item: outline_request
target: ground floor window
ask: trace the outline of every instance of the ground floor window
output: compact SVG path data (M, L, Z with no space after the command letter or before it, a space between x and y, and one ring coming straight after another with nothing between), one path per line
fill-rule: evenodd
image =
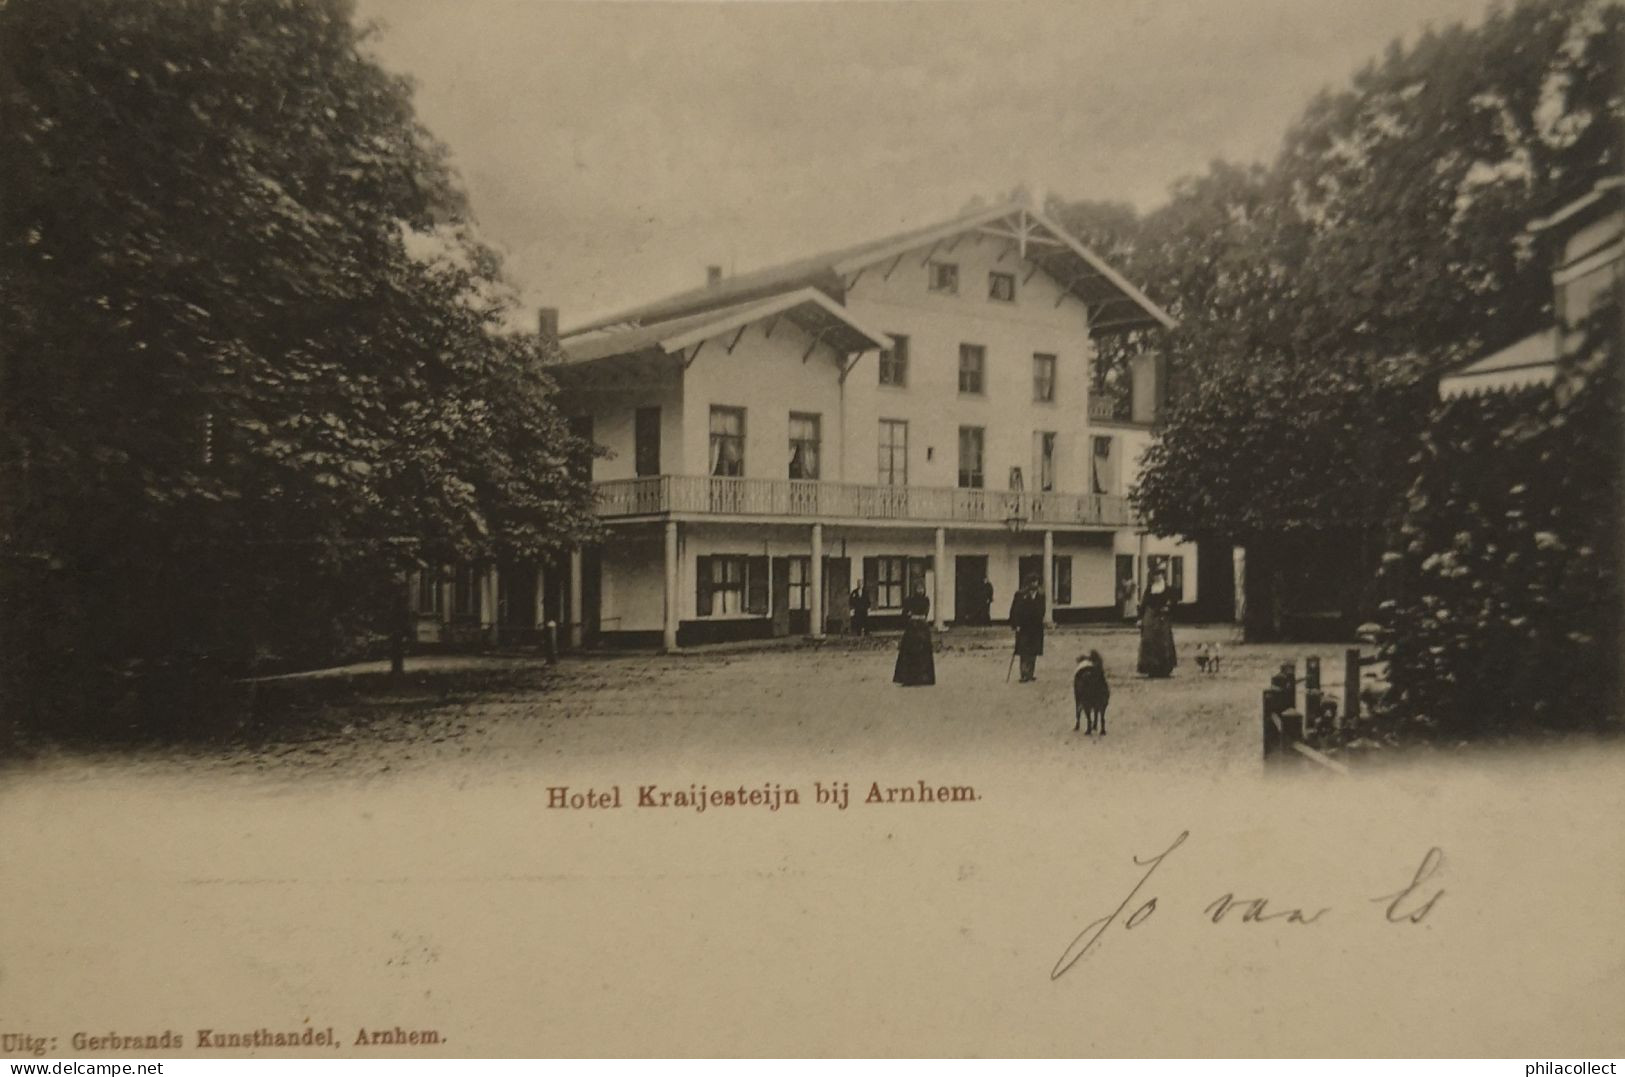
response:
M767 613L768 579L768 558L743 555L710 555L697 558L697 572L696 613L701 617Z
M908 557L900 556L883 556L865 559L864 572L866 586L871 592L871 601L874 610L891 610L900 609L906 593Z
M810 569L810 557L790 557L787 562L788 588L788 610L809 610L811 590Z
M463 565L457 568L454 575L452 593L452 615L457 618L476 619L481 616L481 597L482 573L475 566Z
M1053 577L1051 591L1052 605L1070 605L1072 601L1072 557L1067 555L1053 557Z
M1159 574L1163 576L1176 602L1183 600L1184 557L1179 555L1149 555L1147 559L1148 581Z
M432 568L425 568L418 572L414 600L415 612L421 615L440 616L443 612L443 603L440 571Z

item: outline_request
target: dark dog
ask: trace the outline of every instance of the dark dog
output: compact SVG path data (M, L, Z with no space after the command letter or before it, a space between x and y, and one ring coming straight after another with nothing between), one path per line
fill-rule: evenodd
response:
M1110 697L1110 691L1102 659L1098 651L1092 651L1078 660L1073 677L1073 690L1075 706L1075 731L1080 730L1084 717L1088 720L1086 734L1094 734L1098 723L1100 735L1106 735L1106 712Z

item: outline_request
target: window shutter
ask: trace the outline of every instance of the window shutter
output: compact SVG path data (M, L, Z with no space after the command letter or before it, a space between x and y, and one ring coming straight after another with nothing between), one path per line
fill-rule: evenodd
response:
M878 557L864 557L862 564L862 586L864 594L872 604L875 602L877 590L878 576Z
M710 616L712 612L712 589L711 556L699 556L696 562L696 615L702 617Z
M768 614L769 558L764 555L747 557L746 580L746 612L753 614Z

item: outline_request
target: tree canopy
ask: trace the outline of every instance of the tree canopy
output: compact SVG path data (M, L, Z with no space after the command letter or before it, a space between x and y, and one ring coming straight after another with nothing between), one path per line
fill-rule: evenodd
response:
M415 119L409 82L377 65L348 0L15 0L0 7L0 153L8 178L0 212L1 514L10 591L32 599L8 609L8 652L43 632L107 659L201 649L280 649L291 640L267 638L281 615L294 639L324 617L363 621L408 564L480 557L541 557L593 534L589 488L575 463L583 450L552 407L541 342L500 332L509 298L495 253L481 241L445 148Z
M1521 237L1528 221L1620 169L1621 59L1625 10L1604 0L1531 0L1490 10L1481 25L1430 30L1408 46L1398 42L1356 74L1348 87L1319 93L1287 133L1280 154L1268 167L1218 163L1175 186L1166 205L1134 221L1087 203L1058 209L1069 225L1115 249L1131 276L1181 321L1178 328L1150 344L1170 354L1172 405L1148 457L1135 497L1155 531L1258 545L1325 542L1362 562L1353 574L1369 582L1382 535L1403 500L1416 443L1433 401L1431 379L1438 371L1530 333L1550 319L1550 272Z

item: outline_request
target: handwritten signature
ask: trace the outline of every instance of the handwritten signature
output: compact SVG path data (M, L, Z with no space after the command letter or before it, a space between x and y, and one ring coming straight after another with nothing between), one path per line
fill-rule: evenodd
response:
M1051 969L1050 980L1059 980L1099 944L1107 931L1120 921L1125 932L1141 926L1157 912L1158 898L1151 895L1135 906L1136 900L1163 862L1190 837L1189 831L1182 831L1165 850L1147 859L1133 858L1134 865L1146 869L1114 911L1089 923L1072 939ZM1372 903L1385 905L1384 915L1388 923L1420 924L1430 915L1446 892L1441 887L1423 900L1424 885L1443 868L1444 853L1435 846L1425 853L1409 884L1392 893L1369 899ZM1308 913L1302 908L1270 909L1268 898L1238 899L1233 892L1223 894L1205 907L1202 914L1218 925L1238 909L1241 922L1279 921L1287 924L1314 925L1333 910L1329 907L1319 907Z

